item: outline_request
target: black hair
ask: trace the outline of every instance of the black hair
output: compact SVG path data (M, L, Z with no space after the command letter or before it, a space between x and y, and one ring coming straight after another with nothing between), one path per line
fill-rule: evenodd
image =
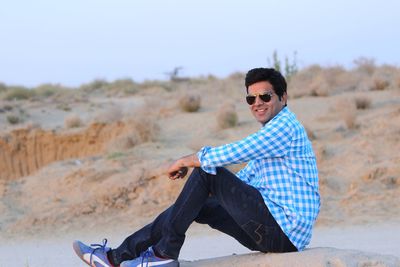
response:
M287 92L287 84L285 79L280 72L272 68L256 68L249 70L245 78L246 93L247 92L248 94L248 87L255 83L262 81L266 81L270 83L272 85L275 92L278 96L280 100L283 95Z

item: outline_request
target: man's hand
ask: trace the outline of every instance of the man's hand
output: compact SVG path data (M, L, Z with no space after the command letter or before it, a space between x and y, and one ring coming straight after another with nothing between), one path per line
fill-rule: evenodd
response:
M186 156L179 159L174 162L168 167L167 174L168 175L170 179L174 180L179 178L183 178L187 175L189 166L190 167L200 167L200 163L195 153L190 155Z
M184 178L186 175L188 171L188 167L184 165L184 163L181 158L172 163L168 168L167 173L170 179L175 180L175 179Z
M187 167L183 167L181 168L177 171L173 172L169 174L169 178L173 180L183 178L187 175L188 169Z

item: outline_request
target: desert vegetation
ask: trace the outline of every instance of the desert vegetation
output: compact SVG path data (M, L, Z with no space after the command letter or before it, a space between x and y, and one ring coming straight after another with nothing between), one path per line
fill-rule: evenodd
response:
M171 159L197 151L204 145L217 145L237 140L255 131L260 127L252 117L245 102L244 73L236 72L224 78L211 75L200 77L175 77L168 80L136 82L128 78L111 81L96 79L73 89L59 84L45 84L31 88L0 83L0 185L7 189L0 190L0 197L11 203L16 194L22 197L13 205L23 212L15 214L5 206L2 210L6 216L0 225L5 232L21 231L28 228L33 231L52 226L72 227L77 220L100 222L102 212L107 211L123 225L124 219L114 209L152 216L172 201L184 182L170 183L160 173L161 167ZM278 64L288 78L288 104L305 126L318 161L323 206L318 224L337 223L344 220L359 221L365 220L364 212L369 211L368 221L400 215L400 206L395 202L400 189L398 162L400 113L400 70L397 66L377 65L372 59L356 59L353 67L315 65L299 68L294 60L282 60L276 55L272 62ZM385 213L381 206L392 206L391 214ZM91 187L91 193L80 191L80 187ZM48 190L38 193L37 188L42 188L45 183ZM235 172L241 166L229 166ZM33 200L37 200L38 205L32 206ZM45 199L62 199L53 202Z
M200 95L193 93L187 93L183 95L182 95L179 100L179 105L182 110L188 112L195 112L199 110L201 106L201 99Z
M230 102L225 102L219 108L217 113L216 118L219 128L224 129L234 127L237 125L238 121L238 117L234 103Z
M269 64L282 72L289 80L289 92L292 97L313 96L321 96L334 95L342 92L351 91L364 91L394 89L400 87L400 76L398 67L389 65L376 65L373 59L361 58L354 60L354 68L348 69L338 65L325 67L317 65L308 66L300 69L297 64L296 53L294 53L292 60L285 56L284 61L280 59L276 51L272 54L272 59L268 59ZM8 101L16 101L23 100L38 101L60 95L68 98L72 94L77 96L88 95L116 96L121 97L133 95L142 93L150 89L158 88L162 91L175 91L181 87L191 88L194 84L206 87L216 81L233 81L242 83L244 77L244 73L237 72L223 79L210 75L206 77L199 77L176 79L171 79L167 81L146 81L138 83L129 78L119 79L110 82L103 79L95 79L76 88L66 87L60 84L42 84L36 87L28 87L16 85L7 85L4 83L0 83L0 99ZM187 90L186 93L181 95L182 109L196 109L199 104L200 93L196 94ZM176 70L171 76L176 77Z
M357 97L354 99L355 103L357 109L366 109L370 108L371 104L371 99L367 97Z
M83 125L82 119L80 118L78 114L70 114L65 118L64 123L65 127L68 128L75 128L79 127Z

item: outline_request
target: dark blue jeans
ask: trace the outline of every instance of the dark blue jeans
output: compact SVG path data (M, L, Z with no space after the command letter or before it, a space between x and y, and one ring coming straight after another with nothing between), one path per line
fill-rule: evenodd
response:
M200 168L195 168L188 179L182 191L174 204L163 212L151 223L126 238L120 246L110 252L110 258L117 265L123 261L138 257L141 253L151 246L164 257L177 259L185 239L185 234L192 221L208 225L233 237L250 250L265 252L288 252L297 251L296 247L289 240L268 210L259 191L243 182L225 168L217 168L217 175L211 175L205 172Z

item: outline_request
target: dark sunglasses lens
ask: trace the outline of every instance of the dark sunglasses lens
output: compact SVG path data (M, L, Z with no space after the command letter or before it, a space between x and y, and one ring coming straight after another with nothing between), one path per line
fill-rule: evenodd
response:
M249 105L251 105L255 102L256 96L246 96L246 100Z
M259 97L260 97L262 101L267 102L269 102L271 99L271 95L267 94L262 94L264 95L259 95Z

